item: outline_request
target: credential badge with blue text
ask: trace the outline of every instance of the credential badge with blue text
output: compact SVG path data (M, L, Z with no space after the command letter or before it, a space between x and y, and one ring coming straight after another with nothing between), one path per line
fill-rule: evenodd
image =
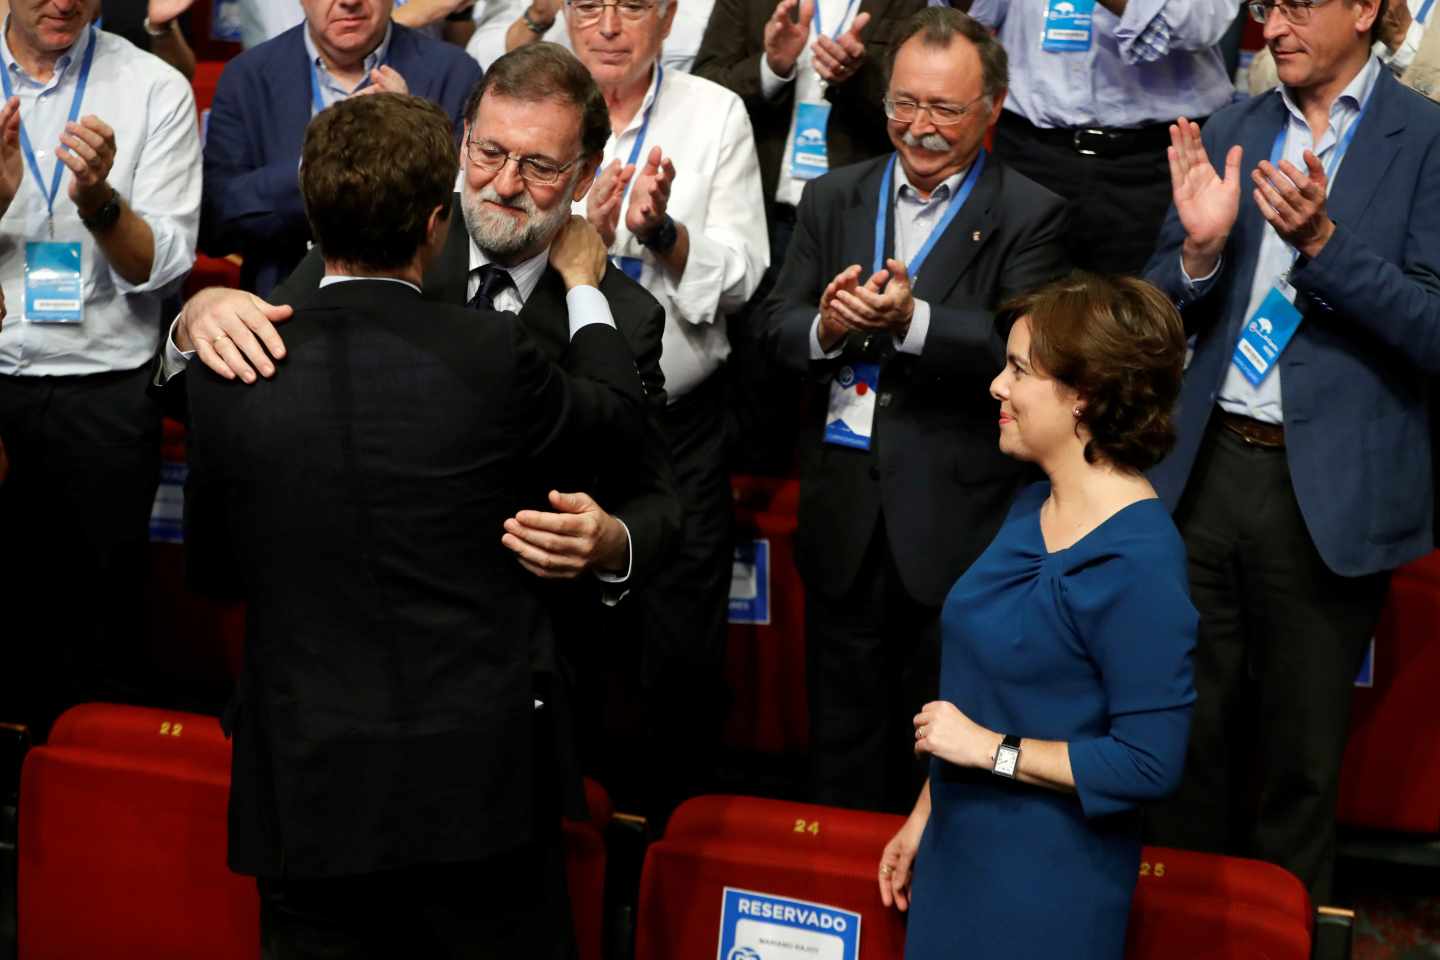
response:
M766 539L739 540L734 547L728 621L732 624L767 625L771 622L769 596L770 542Z
M795 126L795 136L792 148L791 176L797 179L807 180L816 178L828 172L827 130L830 107L828 103L801 102L796 105Z
M1048 0L1042 43L1042 49L1047 52L1081 52L1090 50L1092 42L1092 21L1095 0Z
M830 385L830 395L824 434L824 442L865 450L870 448L874 421L879 373L879 363L855 363L842 366L836 373Z
M79 242L26 242L25 247L25 318L32 323L80 323L82 319L82 248Z
M727 887L724 891L719 946L716 960L858 960L861 914L821 904Z

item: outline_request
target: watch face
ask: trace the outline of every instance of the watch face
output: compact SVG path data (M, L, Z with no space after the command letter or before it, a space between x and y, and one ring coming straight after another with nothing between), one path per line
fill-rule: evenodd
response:
M1013 778L1015 774L1019 751L1012 747L1000 746L997 751L994 767L994 772L1000 775Z

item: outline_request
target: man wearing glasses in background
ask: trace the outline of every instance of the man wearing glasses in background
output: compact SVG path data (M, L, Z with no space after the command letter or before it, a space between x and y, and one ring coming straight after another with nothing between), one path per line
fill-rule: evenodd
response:
M662 66L660 52L676 14L675 0L568 0L566 18L571 46L603 92L612 131L594 187L574 211L585 214L608 245L615 264L657 297L666 313L661 361L669 401L659 421L671 454L684 517L678 555L638 597L643 683L652 751L669 758L666 765L647 764L652 813L659 825L676 802L707 787L727 697L721 679L733 556L732 501L727 458L723 367L730 353L726 315L741 308L755 291L769 262L760 173L749 118L739 97L715 83Z
M1069 200L1071 217L1066 247L1076 267L1108 273L1139 273L1148 258L1169 201L1169 179L1162 153L1168 141L1167 126L1179 114L1202 119L1230 102L1234 90L1218 45L1237 17L1236 0L1024 0L949 0L995 31L1014 61L1014 82L993 141L997 157Z
M1250 5L1277 65L1282 87L1216 113L1202 132L1183 118L1171 130L1172 205L1146 276L1172 296L1196 340L1179 407L1177 448L1151 473L1156 492L1170 504L1187 547L1193 600L1201 615L1195 670L1197 694L1185 780L1179 793L1152 818L1152 839L1167 845L1259 857L1279 863L1305 881L1315 904L1331 902L1337 792L1353 682L1384 602L1391 570L1432 550L1433 495L1427 401L1440 357L1440 107L1403 88L1371 50L1385 0L1258 0Z
M801 489L796 557L806 586L807 648L812 749L817 803L906 812L924 777L913 757L913 715L936 694L940 607L951 586L992 539L1009 507L1022 467L999 451L989 382L1004 364L1004 343L993 312L1005 299L1066 273L1064 201L987 154L981 145L1007 94L1007 53L989 31L959 11L933 6L915 13L899 30L885 104L893 154L827 174L807 185L797 212L796 233L775 290L765 303L767 336L777 361L811 384L810 418L801 430Z

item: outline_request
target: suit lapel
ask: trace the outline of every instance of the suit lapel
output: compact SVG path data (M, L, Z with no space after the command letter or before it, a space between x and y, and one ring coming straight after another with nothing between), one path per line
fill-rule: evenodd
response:
M1399 83L1388 70L1382 67L1376 80L1369 105L1357 128L1352 147L1343 160L1327 203L1328 213L1335 222L1352 227L1359 222L1400 148L1399 133L1405 129L1406 117L1398 98L1404 95Z
M463 306L467 303L467 284L469 276L469 237L463 213L460 194L456 193L454 197L446 243L437 261L425 275L423 286L427 300Z
M1261 159L1269 159L1276 135L1288 118L1288 112L1277 89L1264 95L1270 99L1256 113L1241 135L1240 144L1243 150L1240 206L1232 248L1235 257L1236 279L1231 288L1228 315L1230 319L1229 337L1232 343L1237 336L1248 306L1261 242L1268 225L1260 213L1251 194L1249 172L1257 167ZM1224 153L1212 160L1218 171L1224 171Z
M569 325L564 283L559 274L547 264L539 282L525 304L519 315L527 330L551 359L558 361L567 351L569 340Z
M305 46L302 31L307 28L303 25L285 35L291 50L284 57L284 63L294 65L293 69L280 71L269 75L267 86L271 93L269 105L258 114L270 118L268 134L264 140L273 146L272 159L301 156L304 134L311 118L312 100L312 75L308 52Z
M992 157L987 157L986 164L974 189L962 208L940 236L923 264L919 277L913 280L913 292L916 297L931 302L944 302L979 252L989 240L995 227L995 201L999 194L1003 173L1002 166Z

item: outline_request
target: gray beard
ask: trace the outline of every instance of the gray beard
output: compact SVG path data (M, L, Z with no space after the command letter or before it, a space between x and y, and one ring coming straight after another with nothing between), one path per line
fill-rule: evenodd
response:
M916 147L935 152L946 152L952 147L946 140L937 133L931 133L917 138L907 130L901 135L902 142L911 147Z
M572 183L565 193L565 199L557 201L553 209L542 213L526 191L507 201L502 199L490 184L478 191L472 191L467 184L462 186L462 208L468 232L478 248L492 259L507 259L528 251L543 249L568 219L571 212ZM488 210L483 205L485 201L524 212L528 216L525 226L517 228L512 217L506 214Z

